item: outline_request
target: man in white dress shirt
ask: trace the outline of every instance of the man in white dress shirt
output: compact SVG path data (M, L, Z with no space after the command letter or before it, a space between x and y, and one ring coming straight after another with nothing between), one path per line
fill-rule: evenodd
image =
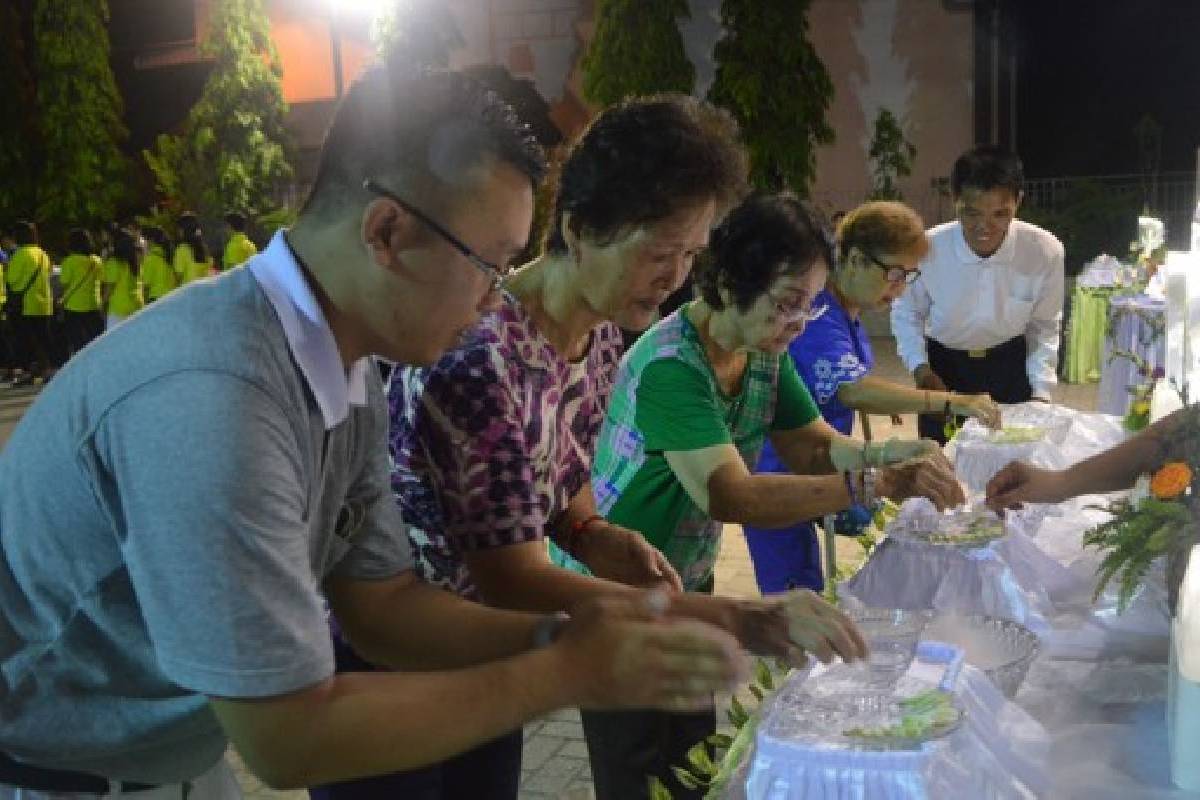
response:
M1022 198L1023 167L1016 154L985 144L962 154L953 167L951 181L957 219L928 230L932 248L920 266L922 274L892 306L891 321L900 356L920 389L989 394L999 403L1017 403L1035 399L1049 401L1055 382L1064 291L1064 248L1052 233L1015 218ZM919 434L944 442L946 414L919 417Z

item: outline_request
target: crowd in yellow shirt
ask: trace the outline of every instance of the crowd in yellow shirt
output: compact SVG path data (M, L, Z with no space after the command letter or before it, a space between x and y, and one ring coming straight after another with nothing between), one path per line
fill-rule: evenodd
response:
M224 217L228 230L220 265L211 253L196 215L185 213L177 221L179 238L174 245L160 226L115 225L105 232L103 246L97 247L90 233L82 228L70 230L66 250L57 266L41 243L36 224L20 221L0 239L0 385L41 385L74 353L105 331L181 287L238 266L257 253L257 248L246 232L246 218L233 211Z

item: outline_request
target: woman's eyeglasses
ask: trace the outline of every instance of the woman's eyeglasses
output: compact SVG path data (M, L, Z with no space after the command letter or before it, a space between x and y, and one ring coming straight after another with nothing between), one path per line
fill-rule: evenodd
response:
M918 268L909 270L899 266L880 261L877 257L868 252L864 252L864 254L871 264L883 270L889 283L896 284L911 284L920 276L921 272Z
M784 322L788 325L807 324L821 317L828 310L828 304L815 307L809 302L790 303L786 304L776 300L774 304L774 312L773 316L775 320Z

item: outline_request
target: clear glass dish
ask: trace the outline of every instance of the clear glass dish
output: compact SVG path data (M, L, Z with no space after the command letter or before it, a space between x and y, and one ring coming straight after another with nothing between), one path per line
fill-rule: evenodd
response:
M966 662L982 670L1008 698L1015 696L1033 661L1041 650L1038 636L1024 626L1012 621L984 615L965 615L941 613L933 617L924 631L923 639L955 645L964 650Z

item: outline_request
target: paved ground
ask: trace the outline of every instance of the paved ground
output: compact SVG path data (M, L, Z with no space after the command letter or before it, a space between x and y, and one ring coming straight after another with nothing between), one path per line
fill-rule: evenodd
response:
M592 796L590 771L578 713L573 710L564 710L526 725L521 790L521 800L547 800L553 799L583 800ZM758 597L752 567L740 527L727 525L717 566L716 590L718 594L741 597ZM36 394L32 390L0 390L0 448L4 444L17 420ZM873 342L877 358L876 375L900 381L908 379L896 355L892 339L877 339ZM301 800L308 795L304 792L276 792L266 788L250 774L234 758L248 800ZM1081 410L1089 411L1095 408L1096 385L1060 385L1055 392L1056 402ZM893 427L885 417L873 417L873 435L880 439L890 435L915 436L915 418L910 416L901 427ZM839 557L856 557L857 544L847 540L845 553L839 548Z

